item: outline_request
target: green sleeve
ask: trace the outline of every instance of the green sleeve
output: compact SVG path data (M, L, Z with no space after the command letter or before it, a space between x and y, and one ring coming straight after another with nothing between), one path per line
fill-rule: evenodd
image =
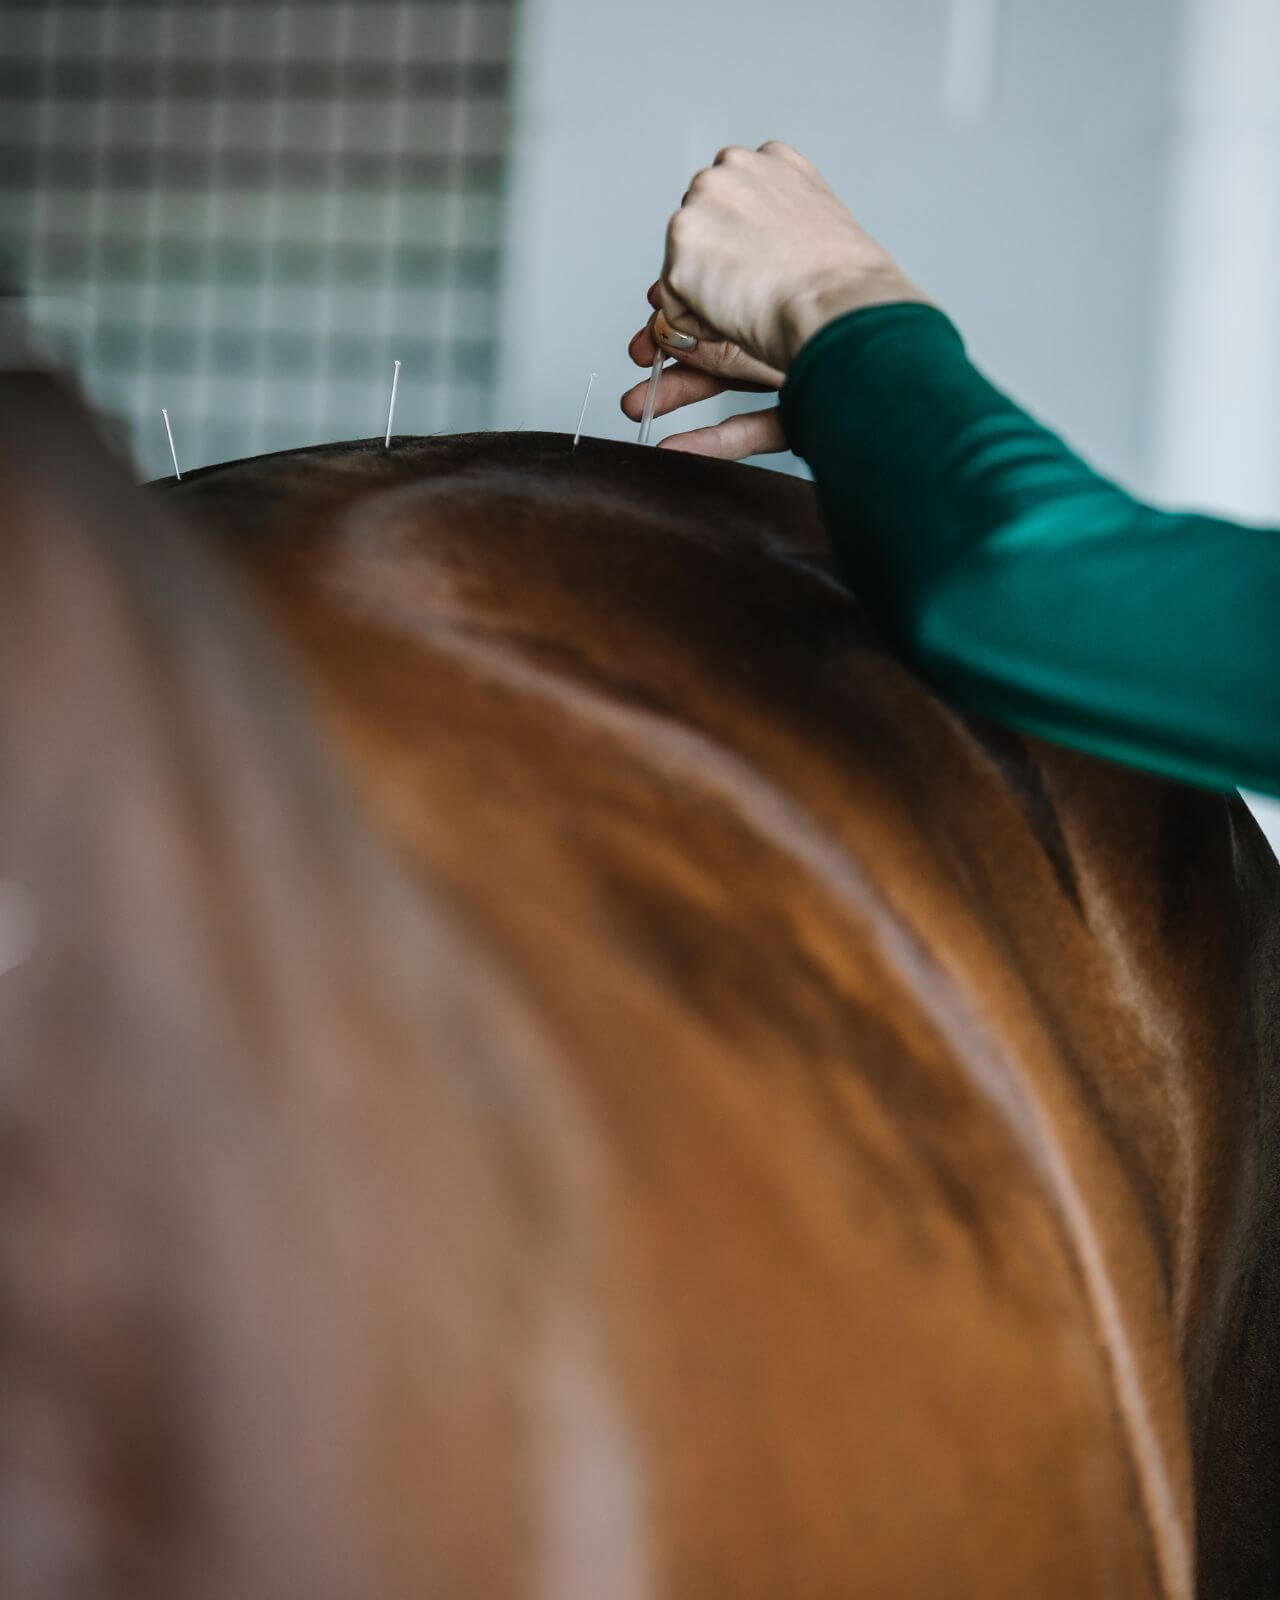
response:
M782 392L782 419L789 441L813 470L824 514L851 586L899 649L950 699L1021 729L1163 775L1219 789L1239 785L1280 794L1280 531L1153 509L1101 477L975 370L951 321L933 307L904 303L856 311L826 326L799 352Z

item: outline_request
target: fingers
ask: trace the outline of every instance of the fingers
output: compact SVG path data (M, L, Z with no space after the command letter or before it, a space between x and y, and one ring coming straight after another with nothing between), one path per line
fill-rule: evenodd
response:
M730 386L726 381L677 363L664 369L659 381L654 414L659 417L683 406L704 400L726 391ZM642 380L621 397L621 408L628 417L638 421L642 415L647 382Z
M669 286L665 275L657 283L658 307L672 328L678 332L693 336L700 341L719 342L721 338L720 334L690 311Z
M754 153L744 147L732 146L723 148L715 157L713 165L739 165L750 162L754 155L764 155L783 160L798 171L815 176L818 170L810 160L793 147L780 140L768 140L761 144Z
M748 354L735 343L718 339L699 342L692 350L672 351L682 364L697 368L725 380L728 386L737 388L777 390L781 387L784 376L780 371Z
M670 436L660 442L659 448L699 454L727 460L740 460L752 455L778 452L788 449L777 408L737 415L719 424Z
M651 325L647 324L634 334L628 345L628 354L635 364L642 367L651 367L658 353L658 347L653 337Z
M696 176L680 207L668 221L662 274L654 286L651 300L656 293L656 309L662 312L670 326L676 331L706 342L720 342L723 337L720 332L693 312L677 291L672 268L679 250L681 239L687 237L691 215L684 207L699 180Z
M781 388L784 375L776 369L748 355L732 342L714 339L700 342L690 351L667 348L667 353L675 355L682 366L697 368L723 380L723 387L770 390ZM634 335L628 346L629 357L639 366L651 367L660 347L655 339L652 320Z
M696 347L699 341L691 335L678 332L671 327L662 311L658 310L654 315L652 329L654 339L666 349L673 352L687 352Z

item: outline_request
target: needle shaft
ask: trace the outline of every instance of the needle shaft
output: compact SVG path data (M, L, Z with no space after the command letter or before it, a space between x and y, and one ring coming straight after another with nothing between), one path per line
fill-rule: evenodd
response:
M665 361L665 352L659 349L652 368L646 392L638 439L640 445L648 444L654 414L660 377Z

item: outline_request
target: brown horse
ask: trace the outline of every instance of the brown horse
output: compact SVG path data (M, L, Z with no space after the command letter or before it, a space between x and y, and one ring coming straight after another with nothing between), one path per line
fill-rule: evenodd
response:
M59 385L35 374L4 378L0 464L0 1592L17 1597L604 1597L1247 1596L1280 1586L1280 1236L1277 1207L1280 870L1239 800L1157 782L965 719L884 650L831 567L808 487L771 473L619 445L531 433L337 445L212 468L146 496L133 489Z

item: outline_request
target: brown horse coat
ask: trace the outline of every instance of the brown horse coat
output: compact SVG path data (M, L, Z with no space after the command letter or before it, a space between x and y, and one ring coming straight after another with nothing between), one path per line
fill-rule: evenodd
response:
M1280 1579L1275 1065L1280 974L1280 870L1241 803L1148 779L960 718L883 650L830 567L808 487L756 470L546 434L337 445L209 469L148 500L131 491L47 379L4 379L0 551L0 870L38 909L32 953L0 977L4 1207L0 1220L0 1526L0 1588L15 1595L380 1596L1190 1596L1269 1593Z

